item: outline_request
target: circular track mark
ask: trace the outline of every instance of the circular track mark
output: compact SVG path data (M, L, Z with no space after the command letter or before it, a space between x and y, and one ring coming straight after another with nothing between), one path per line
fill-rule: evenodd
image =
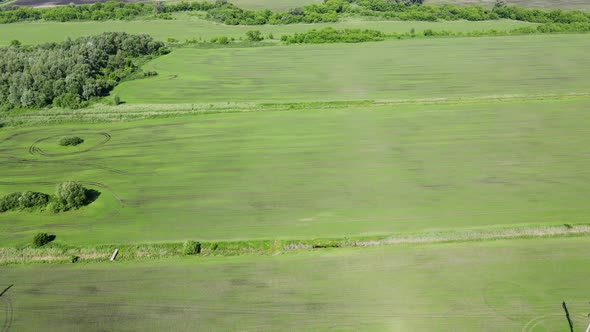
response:
M111 135L105 132L101 132L97 133L92 133L98 135L103 136L103 140L92 146L86 149L73 152L65 153L48 153L41 149L38 145L43 142L48 140L58 138L64 135L55 135L39 139L32 144L29 148L29 153L35 155L35 154L44 156L49 157L58 157L78 154L88 152L98 147L107 143L111 139Z

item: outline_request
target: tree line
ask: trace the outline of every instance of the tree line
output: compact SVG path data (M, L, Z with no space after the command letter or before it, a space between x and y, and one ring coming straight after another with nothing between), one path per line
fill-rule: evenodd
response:
M466 20L473 21L507 19L538 23L554 23L565 24L590 22L590 14L577 10L565 11L557 9L553 10L530 9L516 6L508 6L501 0L493 7L444 5L438 6L422 4L423 0L326 0L321 4L312 4L277 13L270 10L249 10L240 8L224 0L215 1L167 3L162 2L144 3L128 3L111 1L85 5L74 5L46 8L13 7L7 6L0 9L0 23L9 23L28 20L67 21L94 20L127 20L142 16L152 16L164 18L171 18L168 14L176 12L205 11L207 19L230 25L252 25L332 22L338 21L344 15L376 16L385 19L430 21L445 20Z
M142 58L166 53L164 44L147 35L133 35L125 33L104 33L100 35L81 38L73 41L68 39L60 43L49 43L31 47L25 47L14 41L11 46L0 48L0 110L19 108L43 107L51 105L60 107L77 108L83 107L93 98L107 95L112 88L125 77L137 69L136 61Z

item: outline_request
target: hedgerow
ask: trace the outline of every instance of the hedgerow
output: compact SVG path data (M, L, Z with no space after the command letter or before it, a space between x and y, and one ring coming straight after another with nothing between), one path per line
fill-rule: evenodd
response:
M293 35L282 35L281 40L287 44L300 43L310 43L314 44L323 43L354 43L370 41L379 41L384 39L386 35L380 31L365 29L366 30L356 29L350 29L338 30L330 27L326 27L318 30L314 29L301 33L296 33Z
M250 25L336 22L343 14L352 15L377 16L385 19L429 21L446 20L466 20L473 21L507 19L538 23L558 23L565 24L590 22L590 13L575 10L569 11L532 9L515 6L507 6L500 1L493 9L480 6L432 5L422 5L423 0L326 0L321 4L313 4L281 12L273 12L269 10L249 10L240 8L224 0L219 0L214 3L205 1L201 2L190 2L168 3L159 2L147 3L119 2L111 1L86 5L73 5L47 8L7 7L0 10L0 23L10 23L29 20L66 21L99 20L127 20L143 16L151 16L162 19L173 19L169 14L176 12L197 11L206 12L207 19L230 25Z
M77 182L69 181L61 183L56 186L56 191L54 196L39 192L33 192L29 191L23 192L16 192L0 197L0 212L28 210L26 211L43 210L48 210L55 213L79 208L89 204L92 200L88 194L91 190L87 189Z

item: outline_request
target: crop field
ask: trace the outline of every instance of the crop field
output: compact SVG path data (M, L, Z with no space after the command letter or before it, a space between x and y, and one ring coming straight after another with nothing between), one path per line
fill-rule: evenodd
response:
M207 40L213 37L225 36L237 39L245 37L245 33L250 30L260 30L265 37L272 33L277 40L281 35L297 33L329 26L339 29L357 28L368 29L373 29L387 33L404 33L414 29L417 33L426 29L468 32L494 29L499 30L509 30L525 26L535 26L531 23L506 20L478 22L462 21L425 22L405 21L366 21L358 19L349 19L341 22L331 23L252 26L229 26L215 23L184 14L177 14L174 20L147 20L88 22L38 22L18 23L7 25L0 25L0 46L8 45L10 41L16 39L27 45L53 41L58 42L62 41L67 37L74 38L102 33L108 31L124 31L130 33L146 33L161 41L171 37L183 42L187 39L200 38Z
M224 331L295 330L463 331L566 331L568 326L560 304L567 301L576 332L587 326L589 285L585 282L590 259L585 252L590 244L588 238L569 238L401 246L364 249L342 249L269 257L190 258L170 260L49 266L45 265L4 267L0 276L0 289L15 284L0 300L0 324L15 331L114 330L122 331L153 330L220 330Z
M185 6L158 3L14 10L3 6L0 17L0 332L36 331L567 331L569 327L562 303L566 302L574 331L584 331L590 322L588 272L590 172L590 15L578 12L553 12L505 7L492 13L475 8L391 8L388 4L310 0L235 0L240 8L282 11L315 3L319 5L280 14L244 11L222 3ZM509 4L535 8L590 9L588 1L508 0ZM426 4L494 5L494 0L425 0ZM46 0L18 0L27 5L48 4ZM281 22L335 22L329 23L270 25ZM520 20L476 21L506 16Z
M588 97L569 100L518 102L465 103L445 105L392 105L278 112L212 114L197 117L111 124L60 125L10 130L0 136L0 160L4 166L0 171L0 194L24 190L52 192L56 182L71 180L80 181L102 192L97 202L79 210L62 214L14 212L0 214L0 243L21 244L41 228L59 235L57 239L73 245L183 240L195 237L214 240L331 237L461 229L505 225L552 225L587 221L588 208L585 198L590 192L587 169L590 117L586 111L590 105ZM59 147L58 137L75 134L88 141L76 148Z
M587 56L590 46L587 35L545 35L541 36L524 36L399 40L353 45L342 44L326 45L281 46L266 48L206 49L183 48L149 63L143 69L157 71L159 75L153 78L124 82L114 90L125 102L147 104L239 101L260 102L324 101L329 100L385 100L512 95L586 93L590 88L590 61ZM256 61L265 56L265 61Z

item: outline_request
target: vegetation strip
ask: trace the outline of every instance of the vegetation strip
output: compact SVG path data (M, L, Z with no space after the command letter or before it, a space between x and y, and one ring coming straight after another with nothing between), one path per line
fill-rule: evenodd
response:
M306 102L298 103L270 103L252 104L248 103L190 104L140 104L113 106L97 104L89 108L81 110L55 109L48 109L43 112L34 111L24 112L12 115L8 114L4 117L0 117L0 127L23 127L44 124L69 123L73 122L80 123L96 123L129 121L170 117L175 116L201 115L225 113L240 113L282 111L303 111L311 109L331 109L352 108L361 106L366 107L372 107L406 105L439 105L474 104L496 102L519 102L552 101L590 98L590 94L574 93L562 95L553 94L539 95L490 96L471 98L442 98L374 101L369 100L363 101Z
M229 25L250 25L337 22L344 15L376 17L393 20L431 21L444 20L462 20L477 21L507 19L539 23L559 23L590 22L590 14L577 10L570 11L529 9L515 6L508 6L500 1L493 9L477 6L456 6L452 5L432 6L422 6L422 0L393 1L379 0L327 0L320 4L312 4L282 12L274 12L270 10L249 10L240 8L224 0L219 0L214 3L208 2L183 2L168 4L160 2L150 3L121 3L112 1L87 5L40 8L17 7L0 10L0 23L41 20L62 22L87 20L102 21L111 19L124 20L150 16L163 19L172 19L169 13L180 12L205 12L207 19Z
M427 244L455 242L488 241L506 239L529 239L534 238L584 236L590 235L590 225L573 225L565 224L560 226L519 227L463 231L457 232L435 232L419 234L400 235L387 237L363 237L299 240L268 240L205 242L188 241L184 243L139 244L131 245L104 245L93 247L75 247L57 243L50 243L43 246L8 247L0 248L0 265L5 265L35 263L73 263L87 261L105 261L110 258L114 250L118 249L117 261L125 261L141 259L155 259L180 256L195 255L200 257L217 256L264 255L277 255L295 251L331 248L366 247L407 244Z

